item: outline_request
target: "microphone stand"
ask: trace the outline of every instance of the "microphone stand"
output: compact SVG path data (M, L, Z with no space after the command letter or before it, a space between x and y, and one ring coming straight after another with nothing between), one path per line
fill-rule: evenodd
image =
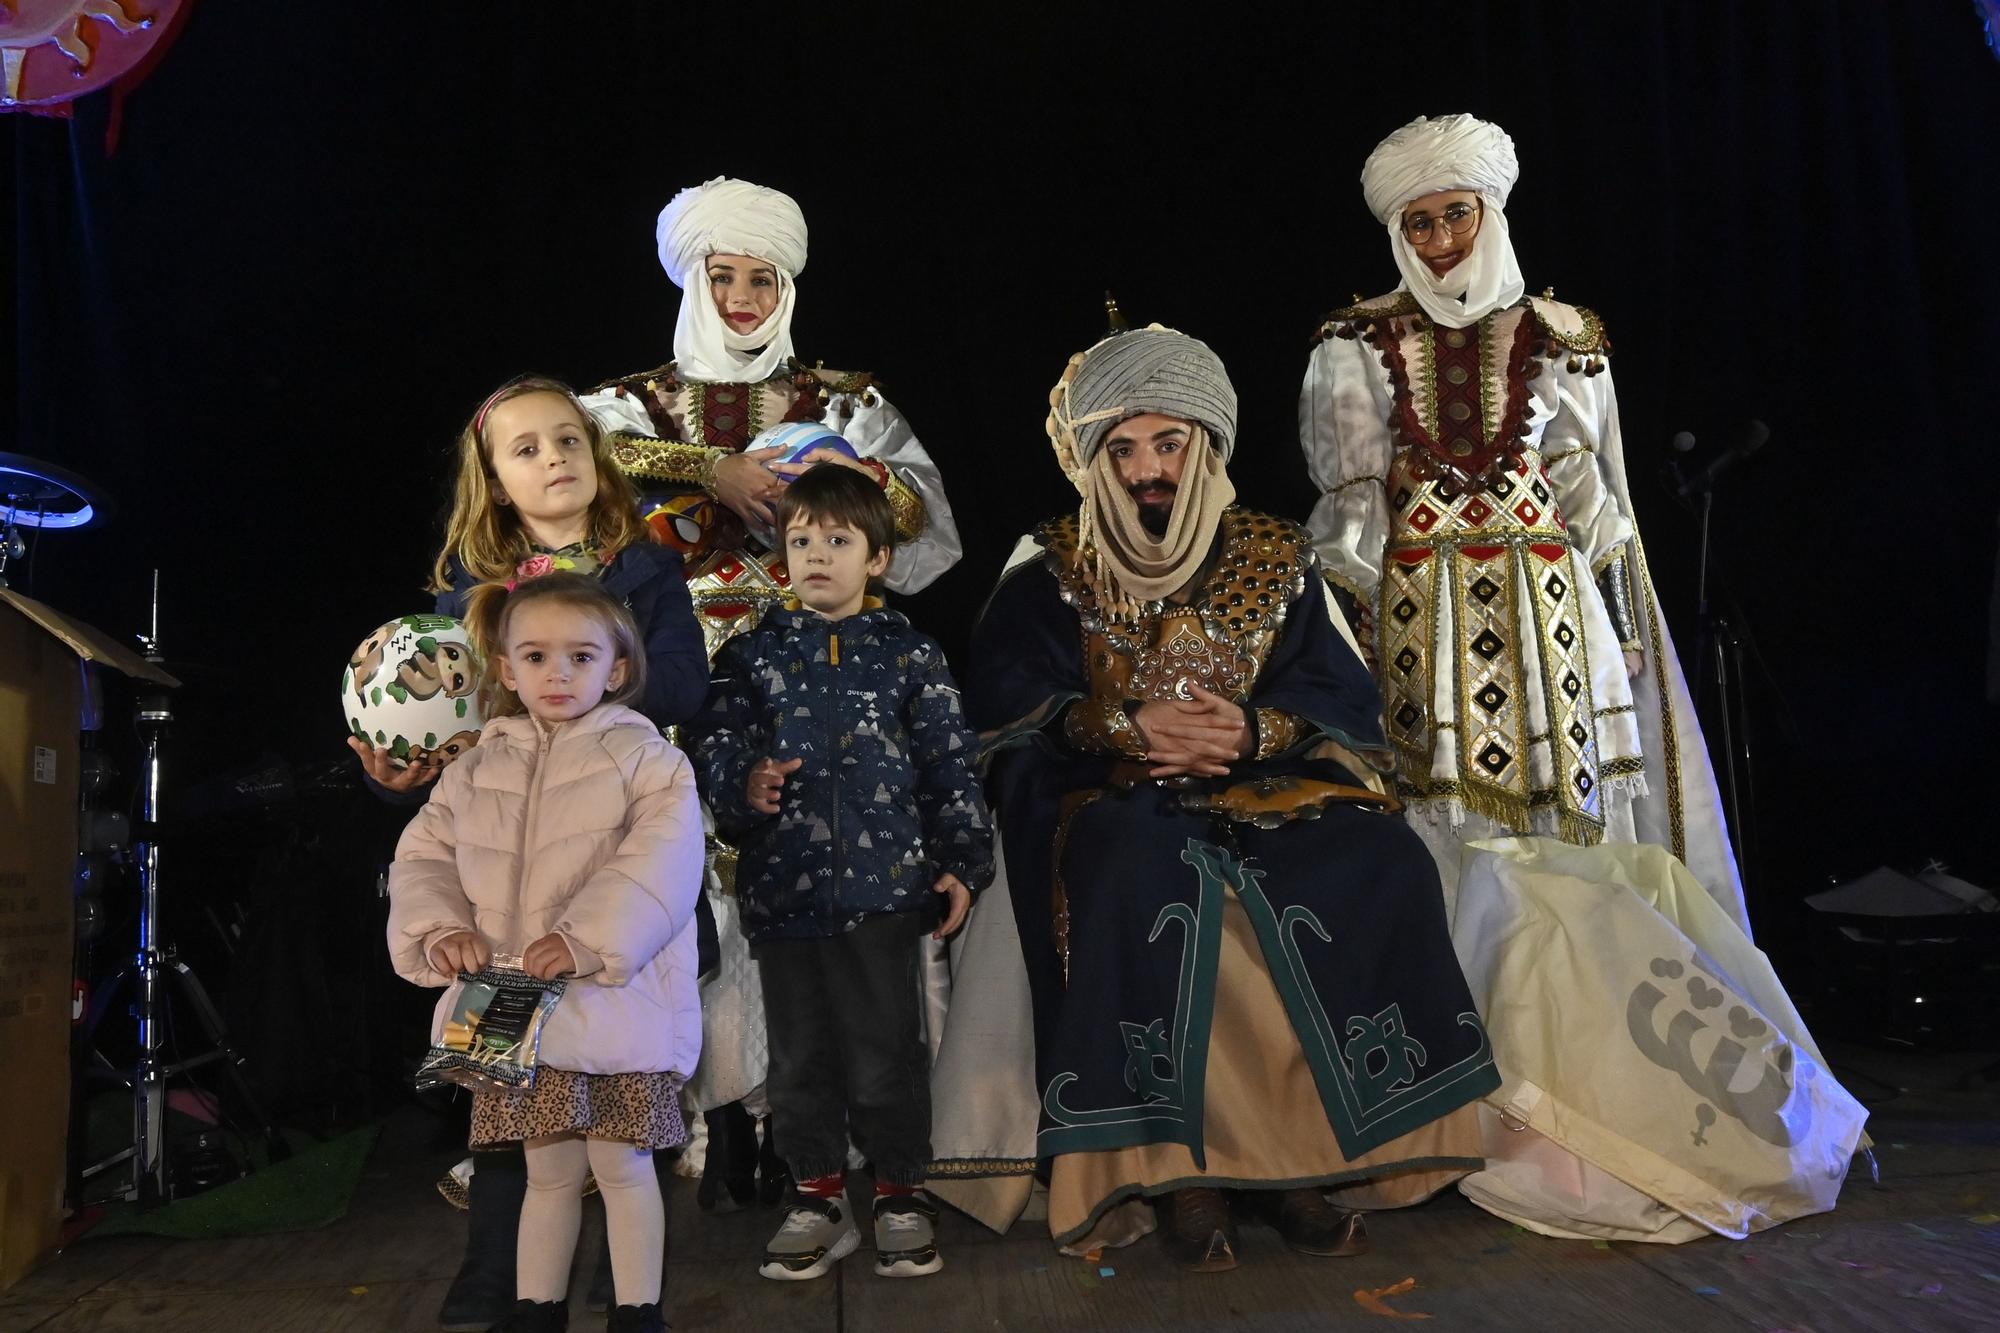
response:
M1754 773L1750 724L1745 695L1745 644L1734 623L1710 596L1709 577L1712 560L1711 516L1716 478L1713 474L1699 477L1699 554L1697 596L1698 644L1696 658L1697 688L1705 697L1712 686L1715 712L1719 715L1722 740L1722 777L1735 856L1748 910L1751 902L1763 903L1753 894L1751 873L1751 833L1745 810L1754 813Z

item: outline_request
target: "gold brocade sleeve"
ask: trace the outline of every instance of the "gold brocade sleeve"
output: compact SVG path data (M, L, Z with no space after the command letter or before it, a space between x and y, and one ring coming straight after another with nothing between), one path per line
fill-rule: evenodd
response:
M611 437L611 456L620 470L631 477L699 487L713 495L715 465L725 451L720 448L659 439L626 432L616 432Z
M1307 736L1307 726L1301 719L1281 709L1259 707L1254 710L1256 745L1253 758L1259 760L1271 759L1298 745Z
M1110 754L1136 760L1146 758L1146 747L1135 725L1125 710L1123 701L1089 698L1076 701L1063 716L1064 738L1077 749L1092 753Z
M926 510L921 497L890 470L887 474L885 493L891 504L894 513L897 538L902 542L914 541L923 532L927 519Z

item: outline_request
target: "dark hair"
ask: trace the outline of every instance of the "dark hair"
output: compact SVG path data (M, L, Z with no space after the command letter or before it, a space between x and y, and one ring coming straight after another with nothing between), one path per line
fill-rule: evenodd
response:
M555 572L520 583L513 588L497 583L480 584L469 592L464 620L486 660L489 716L508 716L525 711L517 695L500 683L499 659L506 654L508 630L514 615L524 605L543 600L556 602L595 618L611 639L615 655L627 665L624 685L606 692L602 703L623 704L644 696L648 665L638 628L630 610L595 578L573 573Z
M893 550L896 541L895 512L879 484L867 474L839 464L820 463L797 477L777 500L774 519L781 539L787 529L797 523L829 520L851 528L862 534L868 543L870 559L883 550Z

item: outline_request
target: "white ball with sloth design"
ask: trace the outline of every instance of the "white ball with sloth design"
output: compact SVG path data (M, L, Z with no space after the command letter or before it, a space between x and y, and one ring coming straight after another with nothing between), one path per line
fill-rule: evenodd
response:
M397 768L431 759L447 761L475 745L486 718L482 693L483 665L462 622L449 616L427 614L402 616L376 627L352 652L342 677L341 700L347 731L388 754Z

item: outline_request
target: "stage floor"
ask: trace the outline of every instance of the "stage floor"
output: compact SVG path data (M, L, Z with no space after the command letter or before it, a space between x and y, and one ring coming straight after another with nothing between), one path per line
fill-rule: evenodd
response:
M1289 1254L1270 1230L1246 1226L1238 1271L1196 1276L1173 1269L1152 1239L1089 1264L1057 1255L1040 1224L1023 1223L1003 1238L950 1214L940 1230L948 1267L932 1279L893 1281L874 1277L865 1245L837 1274L819 1282L780 1285L757 1277L754 1260L778 1219L773 1210L701 1215L690 1182L679 1182L671 1206L667 1297L676 1329L1088 1329L1299 1328L1428 1316L1434 1328L1752 1330L1762 1333L2000 1328L2000 1085L1978 1076L1990 1056L1919 1056L1830 1047L1846 1085L1872 1107L1881 1185L1857 1161L1837 1210L1734 1243L1714 1239L1677 1247L1556 1241L1529 1234L1476 1209L1453 1192L1421 1208L1370 1216L1374 1253L1352 1260L1315 1260ZM438 1139L436 1118L412 1107L389 1120L344 1221L321 1231L204 1243L135 1236L79 1242L0 1298L0 1332L141 1329L154 1333L233 1333L237 1330L429 1330L464 1240L464 1216L441 1201L431 1183L459 1154ZM572 1329L601 1328L601 1317L584 1312L582 1276L573 1291ZM585 1244L593 1246L602 1211L587 1205ZM1366 1305L1359 1297L1409 1280L1415 1285Z

